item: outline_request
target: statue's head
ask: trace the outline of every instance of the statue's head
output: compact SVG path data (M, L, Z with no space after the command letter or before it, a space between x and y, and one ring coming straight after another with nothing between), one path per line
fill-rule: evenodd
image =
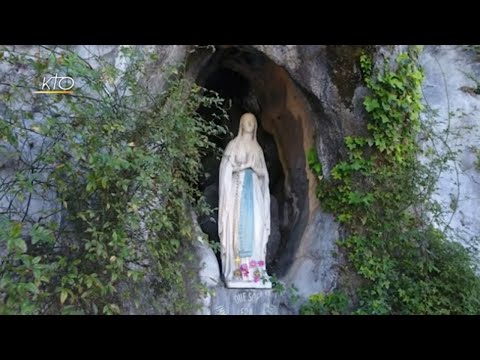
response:
M239 136L241 136L245 134L251 134L253 140L254 139L256 138L257 125L257 121L255 116L251 113L246 113L241 116L240 120L239 129Z

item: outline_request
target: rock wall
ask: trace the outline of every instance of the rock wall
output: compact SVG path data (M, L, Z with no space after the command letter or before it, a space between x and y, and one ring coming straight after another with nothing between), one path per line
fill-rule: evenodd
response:
M420 60L425 72L426 78L423 84L424 101L426 106L434 110L436 114L424 114L424 121L433 120L432 130L439 136L433 142L435 149L439 154L444 155L451 151L455 152L455 158L447 163L448 168L440 174L437 183L437 190L432 198L440 203L444 214L437 225L441 229L450 229L454 239L471 249L474 253L479 254L480 228L480 175L479 168L475 163L479 161L480 137L480 95L475 92L480 92L480 57L465 46L455 46L438 45L425 47ZM430 146L431 142L422 140L423 147Z

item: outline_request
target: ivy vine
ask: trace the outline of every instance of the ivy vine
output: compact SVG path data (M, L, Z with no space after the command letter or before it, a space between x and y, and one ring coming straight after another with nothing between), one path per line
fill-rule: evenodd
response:
M343 224L348 234L339 244L353 268L363 281L356 291L356 301L352 301L351 310L358 314L480 314L480 283L473 258L460 244L450 241L445 234L432 225L431 214L440 211L430 196L435 187L436 173L433 169L421 164L417 157L420 151L416 140L420 127L420 116L422 109L421 87L424 76L417 60L421 49L412 45L407 51L398 55L394 61L386 62L383 67L373 66L370 56L361 55L360 63L364 79L371 94L364 99L364 105L368 115L368 135L346 137L345 142L349 158L336 164L329 179L324 179L321 166L314 150L308 154L308 162L312 170L320 179L317 194L324 208L334 214L339 222ZM320 308L311 301L304 308L310 314L312 308Z

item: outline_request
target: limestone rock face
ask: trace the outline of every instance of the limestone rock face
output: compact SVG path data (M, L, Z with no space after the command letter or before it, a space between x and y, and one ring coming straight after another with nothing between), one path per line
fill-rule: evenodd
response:
M437 190L433 197L441 204L444 214L441 223L437 224L440 229L451 228L453 237L479 255L480 248L480 220L479 214L480 184L480 97L479 93L480 65L480 60L477 55L464 46L435 46L426 46L419 61L424 69L426 77L423 86L424 104L438 112L433 118L433 130L441 136L435 142L435 146L438 152L444 155L450 151L457 152L455 159L448 162L448 168L440 174L437 184ZM424 120L429 120L428 114L423 116ZM428 142L422 141L423 146L427 146Z

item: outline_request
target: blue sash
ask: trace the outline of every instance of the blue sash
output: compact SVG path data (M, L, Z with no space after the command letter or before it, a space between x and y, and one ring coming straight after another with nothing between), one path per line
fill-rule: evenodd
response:
M239 255L242 258L247 257L251 257L253 252L254 228L254 215L253 192L253 172L251 168L245 169L243 188L241 194L239 232L239 246L240 244Z

